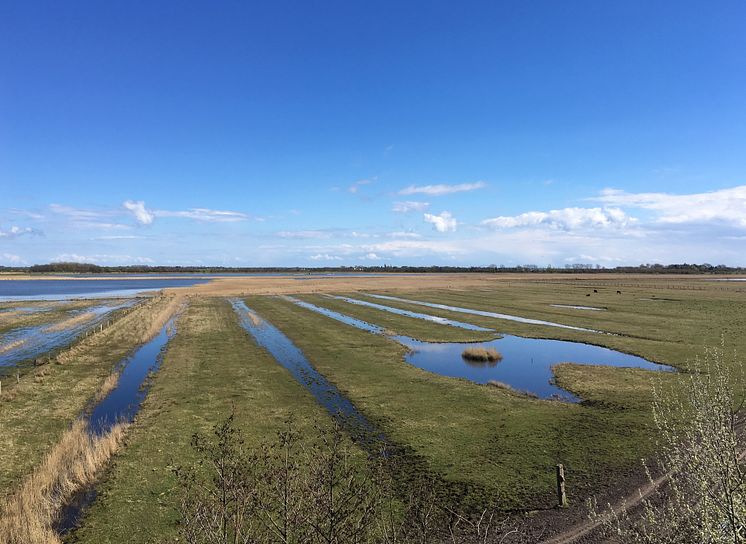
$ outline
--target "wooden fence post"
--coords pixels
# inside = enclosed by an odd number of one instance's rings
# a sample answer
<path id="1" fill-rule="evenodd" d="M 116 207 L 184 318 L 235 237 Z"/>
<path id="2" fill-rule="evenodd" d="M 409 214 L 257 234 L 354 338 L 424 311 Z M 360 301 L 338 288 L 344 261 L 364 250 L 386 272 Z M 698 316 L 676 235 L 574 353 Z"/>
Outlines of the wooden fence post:
<path id="1" fill-rule="evenodd" d="M 564 508 L 568 506 L 568 500 L 567 502 L 565 479 L 564 468 L 563 464 L 558 464 L 556 467 L 557 487 L 557 491 L 558 507 Z"/>

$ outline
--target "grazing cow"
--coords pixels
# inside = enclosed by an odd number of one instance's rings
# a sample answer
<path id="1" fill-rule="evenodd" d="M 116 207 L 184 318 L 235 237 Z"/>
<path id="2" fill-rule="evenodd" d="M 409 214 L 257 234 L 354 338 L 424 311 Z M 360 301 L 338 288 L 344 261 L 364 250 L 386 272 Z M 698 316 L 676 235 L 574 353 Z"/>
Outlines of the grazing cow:
<path id="1" fill-rule="evenodd" d="M 593 290 L 594 293 L 598 293 L 598 290 L 596 289 Z"/>
<path id="2" fill-rule="evenodd" d="M 617 294 L 621 295 L 623 293 L 619 290 L 617 290 Z"/>
<path id="3" fill-rule="evenodd" d="M 592 295 L 589 293 L 587 293 L 586 296 L 589 297 Z"/>

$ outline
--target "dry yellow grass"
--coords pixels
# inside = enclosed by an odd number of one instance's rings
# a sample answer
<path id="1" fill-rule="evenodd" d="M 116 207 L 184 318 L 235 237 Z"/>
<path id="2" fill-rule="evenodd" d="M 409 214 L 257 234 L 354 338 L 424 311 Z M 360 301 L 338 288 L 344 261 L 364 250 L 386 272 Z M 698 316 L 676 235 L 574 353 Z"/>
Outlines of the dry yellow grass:
<path id="1" fill-rule="evenodd" d="M 125 431 L 125 425 L 117 425 L 107 434 L 100 437 L 89 434 L 86 422 L 79 419 L 62 437 L 45 458 L 42 464 L 28 477 L 19 490 L 4 501 L 0 508 L 0 544 L 62 544 L 52 525 L 61 508 L 76 492 L 94 481 L 98 473 L 121 444 Z"/>
<path id="2" fill-rule="evenodd" d="M 501 360 L 503 358 L 502 354 L 493 348 L 474 347 L 465 349 L 462 353 L 462 357 L 465 359 L 475 361 L 488 361 L 492 362 Z"/>
<path id="3" fill-rule="evenodd" d="M 92 312 L 86 312 L 51 325 L 44 329 L 45 332 L 57 332 L 82 324 L 95 318 L 96 314 Z"/>
<path id="4" fill-rule="evenodd" d="M 254 326 L 258 326 L 262 324 L 263 320 L 255 313 L 250 311 L 247 315 L 251 321 Z"/>
<path id="5" fill-rule="evenodd" d="M 100 332 L 92 335 L 56 357 L 58 363 L 63 364 L 73 360 L 90 347 L 103 344 L 119 337 L 126 337 L 127 342 L 135 344 L 144 343 L 155 337 L 168 320 L 179 311 L 185 302 L 184 296 L 165 295 L 167 296 L 158 296 L 146 302 L 137 310 L 119 319 L 115 325 L 104 329 Z"/>

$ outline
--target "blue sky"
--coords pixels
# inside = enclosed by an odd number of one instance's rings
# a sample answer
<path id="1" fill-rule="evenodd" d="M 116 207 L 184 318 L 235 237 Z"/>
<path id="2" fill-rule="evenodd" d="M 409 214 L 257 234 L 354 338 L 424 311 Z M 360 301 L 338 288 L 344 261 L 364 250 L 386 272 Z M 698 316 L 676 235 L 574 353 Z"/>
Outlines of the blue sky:
<path id="1" fill-rule="evenodd" d="M 746 8 L 742 1 L 330 2 L 0 2 L 0 266 L 76 259 L 103 264 L 191 264 L 247 266 L 390 264 L 629 264 L 690 261 L 746 265 Z"/>

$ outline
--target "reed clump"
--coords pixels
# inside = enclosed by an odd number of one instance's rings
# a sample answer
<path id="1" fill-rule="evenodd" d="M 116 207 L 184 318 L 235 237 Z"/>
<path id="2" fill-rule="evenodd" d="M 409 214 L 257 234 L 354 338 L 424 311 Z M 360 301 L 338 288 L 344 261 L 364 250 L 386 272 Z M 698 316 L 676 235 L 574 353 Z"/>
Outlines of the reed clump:
<path id="1" fill-rule="evenodd" d="M 104 466 L 121 444 L 126 428 L 124 424 L 115 425 L 110 432 L 102 436 L 92 435 L 85 420 L 78 420 L 63 436 L 46 457 L 42 463 L 26 480 L 19 489 L 0 504 L 0 544 L 62 544 L 53 526 L 61 509 L 77 491 L 93 483 L 100 469 Z"/>
<path id="2" fill-rule="evenodd" d="M 462 353 L 462 358 L 472 361 L 494 362 L 502 360 L 502 354 L 493 348 L 474 347 L 465 349 Z"/>

